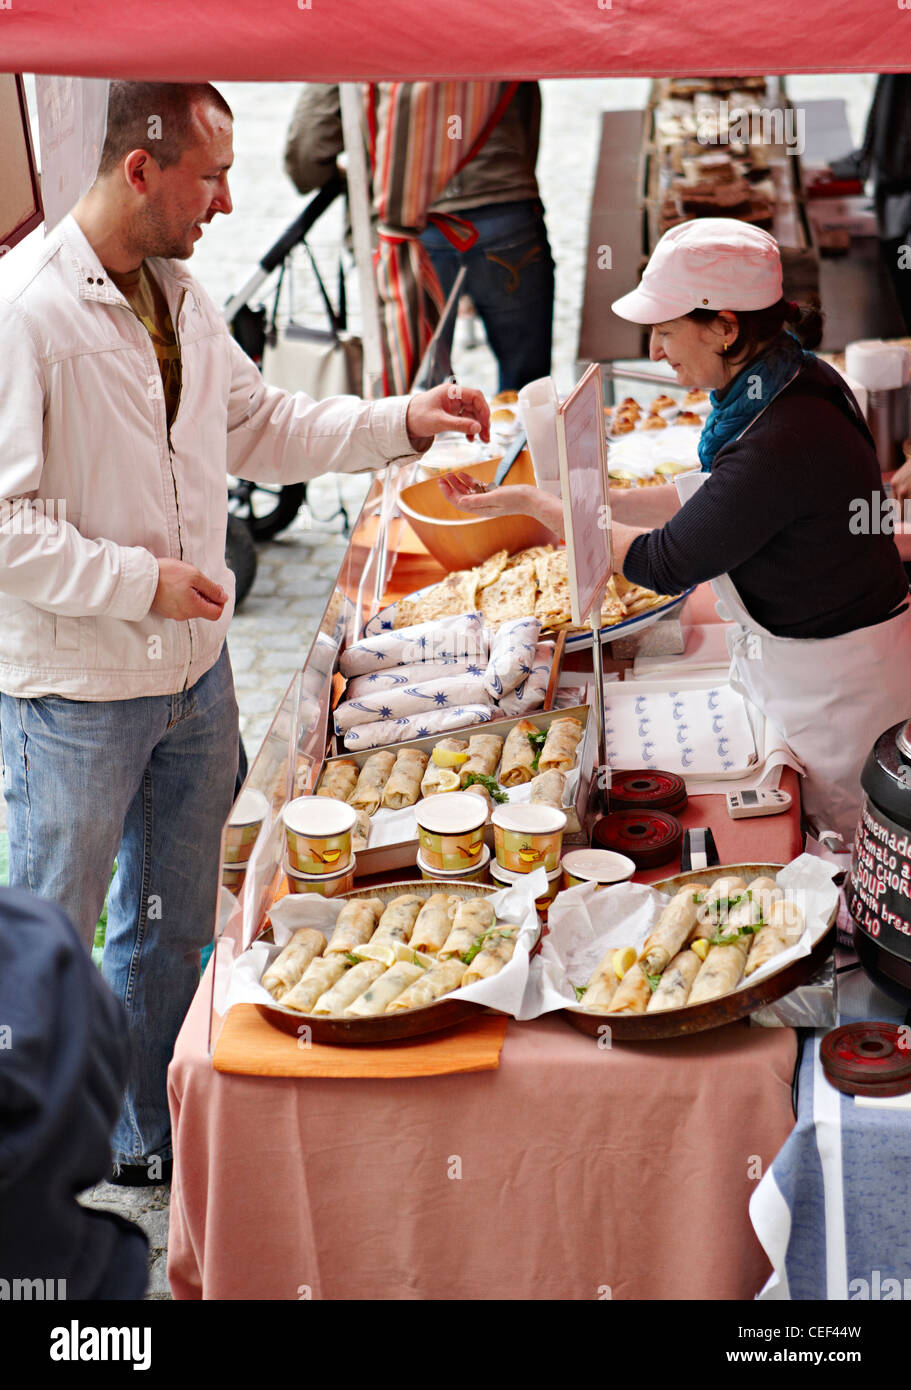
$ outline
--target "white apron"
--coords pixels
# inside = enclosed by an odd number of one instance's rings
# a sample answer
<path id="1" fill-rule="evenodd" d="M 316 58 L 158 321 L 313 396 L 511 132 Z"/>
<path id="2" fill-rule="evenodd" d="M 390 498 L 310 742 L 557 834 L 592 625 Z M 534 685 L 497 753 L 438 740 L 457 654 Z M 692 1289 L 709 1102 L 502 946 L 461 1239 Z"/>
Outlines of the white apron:
<path id="1" fill-rule="evenodd" d="M 782 735 L 804 768 L 802 799 L 806 816 L 816 830 L 836 830 L 850 850 L 862 804 L 861 769 L 876 739 L 888 727 L 911 716 L 911 607 L 886 621 L 831 638 L 788 638 L 772 635 L 747 612 L 730 577 L 726 573 L 710 582 L 719 599 L 718 615 L 739 625 L 728 640 L 731 652 L 730 685 L 750 699 Z M 686 501 L 709 476 L 701 472 L 677 478 L 680 501 Z"/>

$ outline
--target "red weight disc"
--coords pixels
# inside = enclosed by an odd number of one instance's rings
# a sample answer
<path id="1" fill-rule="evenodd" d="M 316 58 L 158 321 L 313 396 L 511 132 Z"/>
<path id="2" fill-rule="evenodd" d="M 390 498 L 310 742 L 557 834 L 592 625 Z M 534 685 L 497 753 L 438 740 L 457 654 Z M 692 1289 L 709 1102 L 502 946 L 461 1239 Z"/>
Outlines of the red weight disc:
<path id="1" fill-rule="evenodd" d="M 911 1029 L 890 1022 L 862 1021 L 839 1027 L 831 1031 L 821 1040 L 820 1055 L 824 1071 L 831 1084 L 845 1093 L 872 1096 L 889 1096 L 911 1092 Z"/>
<path id="2" fill-rule="evenodd" d="M 629 856 L 639 869 L 654 867 L 668 862 L 680 854 L 684 829 L 675 817 L 665 812 L 648 809 L 643 811 L 636 810 L 614 811 L 597 821 L 593 830 L 593 840 L 599 846 Z"/>
<path id="3" fill-rule="evenodd" d="M 609 793 L 611 810 L 661 810 L 673 813 L 683 809 L 687 803 L 686 781 L 679 775 L 664 771 L 646 769 L 613 771 Z"/>

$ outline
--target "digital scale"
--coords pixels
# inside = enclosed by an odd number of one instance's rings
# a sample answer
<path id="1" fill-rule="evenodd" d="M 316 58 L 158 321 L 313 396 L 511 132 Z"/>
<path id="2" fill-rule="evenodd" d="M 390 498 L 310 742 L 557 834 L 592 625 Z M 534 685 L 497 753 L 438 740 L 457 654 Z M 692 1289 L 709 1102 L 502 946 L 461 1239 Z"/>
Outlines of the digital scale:
<path id="1" fill-rule="evenodd" d="M 776 789 L 772 790 L 756 789 L 741 789 L 726 794 L 727 810 L 732 819 L 737 819 L 778 814 L 787 810 L 792 805 L 792 799 L 789 793 Z"/>

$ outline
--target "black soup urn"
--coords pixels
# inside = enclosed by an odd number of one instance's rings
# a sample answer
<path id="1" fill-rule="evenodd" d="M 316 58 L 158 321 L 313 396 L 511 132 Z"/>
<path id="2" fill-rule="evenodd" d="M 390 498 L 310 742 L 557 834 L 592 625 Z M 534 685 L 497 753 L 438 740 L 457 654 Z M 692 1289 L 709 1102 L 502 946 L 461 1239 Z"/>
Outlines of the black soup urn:
<path id="1" fill-rule="evenodd" d="M 846 899 L 854 924 L 854 945 L 865 972 L 880 989 L 907 1006 L 911 1006 L 911 720 L 896 724 L 878 737 L 860 775 L 865 798 L 855 837 L 851 870 L 846 885 Z"/>

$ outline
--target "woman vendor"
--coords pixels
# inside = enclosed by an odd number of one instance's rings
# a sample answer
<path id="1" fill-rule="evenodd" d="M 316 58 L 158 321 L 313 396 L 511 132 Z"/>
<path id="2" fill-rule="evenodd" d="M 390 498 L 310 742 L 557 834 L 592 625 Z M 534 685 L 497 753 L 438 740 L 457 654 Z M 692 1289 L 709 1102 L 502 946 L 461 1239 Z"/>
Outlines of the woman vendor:
<path id="1" fill-rule="evenodd" d="M 732 681 L 778 728 L 804 767 L 803 799 L 806 816 L 816 832 L 835 829 L 850 849 L 861 804 L 860 771 L 874 740 L 886 728 L 911 714 L 911 619 L 907 578 L 893 539 L 870 526 L 871 508 L 882 484 L 872 440 L 857 404 L 837 372 L 805 349 L 821 341 L 821 316 L 783 299 L 778 243 L 768 233 L 736 220 L 704 218 L 678 225 L 662 236 L 637 288 L 613 304 L 616 314 L 651 328 L 650 358 L 671 364 L 679 387 L 710 389 L 712 409 L 698 443 L 702 470 L 681 476 L 671 485 L 611 494 L 614 568 L 636 583 L 662 593 L 674 593 L 710 578 L 719 600 L 719 613 L 739 625 L 732 638 Z M 489 515 L 526 509 L 562 534 L 562 504 L 541 491 L 511 488 L 475 495 L 458 481 L 443 489 L 458 506 Z"/>

